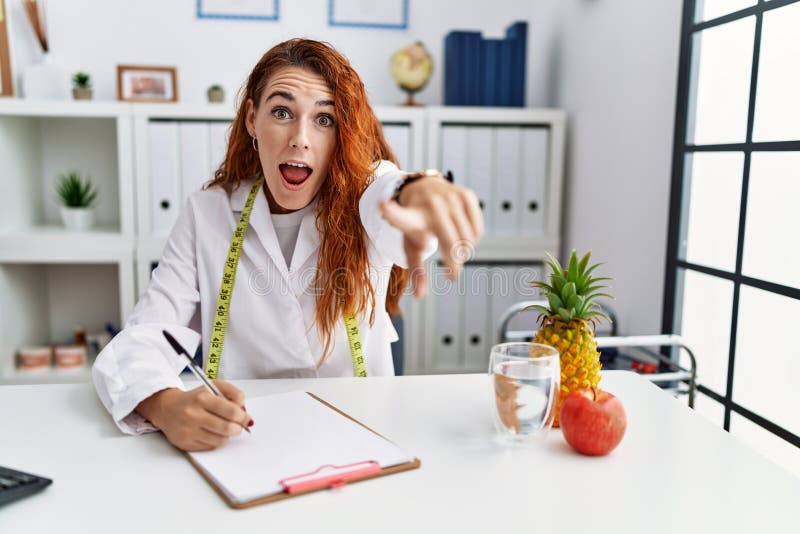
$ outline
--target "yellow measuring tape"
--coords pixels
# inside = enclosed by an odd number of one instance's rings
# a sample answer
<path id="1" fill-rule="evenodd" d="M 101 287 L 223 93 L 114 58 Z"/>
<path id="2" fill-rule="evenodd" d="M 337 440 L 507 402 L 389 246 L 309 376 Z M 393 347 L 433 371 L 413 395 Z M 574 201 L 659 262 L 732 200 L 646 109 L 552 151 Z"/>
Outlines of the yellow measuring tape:
<path id="1" fill-rule="evenodd" d="M 367 377 L 366 369 L 359 332 L 357 321 L 354 315 L 350 314 L 344 320 L 346 328 L 349 346 L 350 348 L 355 376 L 360 377 Z"/>
<path id="2" fill-rule="evenodd" d="M 228 321 L 230 305 L 238 263 L 252 208 L 264 181 L 263 176 L 257 179 L 249 194 L 233 235 L 224 268 L 214 320 L 208 356 L 208 361 L 206 373 L 211 380 L 218 377 L 221 358 Z M 367 376 L 357 320 L 352 313 L 345 317 L 345 323 L 353 364 L 355 376 L 362 377 Z"/>

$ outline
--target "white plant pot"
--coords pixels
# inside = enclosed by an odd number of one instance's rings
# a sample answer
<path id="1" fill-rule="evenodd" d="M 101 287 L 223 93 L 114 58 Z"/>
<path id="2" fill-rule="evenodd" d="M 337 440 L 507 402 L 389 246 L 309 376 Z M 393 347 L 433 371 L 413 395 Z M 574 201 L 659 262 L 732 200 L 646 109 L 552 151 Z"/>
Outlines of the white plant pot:
<path id="1" fill-rule="evenodd" d="M 92 227 L 94 218 L 94 210 L 91 208 L 77 208 L 61 207 L 61 215 L 65 228 L 72 231 L 87 231 Z"/>

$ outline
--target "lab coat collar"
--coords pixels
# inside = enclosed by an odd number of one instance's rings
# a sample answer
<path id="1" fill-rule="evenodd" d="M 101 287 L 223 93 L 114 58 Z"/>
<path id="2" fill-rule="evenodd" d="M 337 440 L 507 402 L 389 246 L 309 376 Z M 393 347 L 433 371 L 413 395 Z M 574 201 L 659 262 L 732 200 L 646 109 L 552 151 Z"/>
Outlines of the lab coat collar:
<path id="1" fill-rule="evenodd" d="M 268 203 L 264 193 L 260 191 L 254 203 L 249 222 L 249 226 L 253 228 L 272 261 L 284 277 L 288 280 L 289 272 L 296 273 L 314 252 L 318 249 L 320 240 L 316 224 L 316 210 L 311 210 L 303 217 L 291 263 L 291 269 L 287 271 L 287 266 L 279 245 L 272 221 Z M 238 188 L 231 193 L 230 200 L 231 209 L 241 214 L 255 179 L 255 177 L 247 180 L 243 180 Z"/>

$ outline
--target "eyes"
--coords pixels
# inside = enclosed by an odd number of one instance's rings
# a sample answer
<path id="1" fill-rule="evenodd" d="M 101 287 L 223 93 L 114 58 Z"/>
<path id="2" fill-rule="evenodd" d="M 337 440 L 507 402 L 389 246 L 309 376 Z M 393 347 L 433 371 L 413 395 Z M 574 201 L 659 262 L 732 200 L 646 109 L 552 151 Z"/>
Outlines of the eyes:
<path id="1" fill-rule="evenodd" d="M 334 125 L 334 121 L 332 117 L 326 114 L 322 114 L 317 117 L 317 123 L 321 126 L 325 127 L 329 127 Z"/>
<path id="2" fill-rule="evenodd" d="M 321 113 L 315 117 L 316 124 L 324 128 L 329 128 L 335 126 L 335 121 L 332 115 L 325 113 Z M 291 119 L 292 115 L 290 111 L 283 107 L 276 107 L 271 112 L 272 116 L 279 121 L 285 121 Z"/>
<path id="3" fill-rule="evenodd" d="M 277 119 L 281 120 L 285 120 L 289 118 L 290 116 L 288 110 L 281 108 L 277 108 L 272 111 L 272 115 Z"/>

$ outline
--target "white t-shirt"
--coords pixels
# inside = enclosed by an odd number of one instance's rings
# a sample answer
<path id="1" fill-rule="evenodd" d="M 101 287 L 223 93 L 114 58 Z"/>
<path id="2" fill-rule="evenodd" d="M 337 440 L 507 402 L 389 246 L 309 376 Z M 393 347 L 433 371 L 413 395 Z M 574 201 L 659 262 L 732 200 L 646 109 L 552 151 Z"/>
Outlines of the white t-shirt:
<path id="1" fill-rule="evenodd" d="M 279 243 L 280 248 L 286 262 L 286 267 L 290 266 L 300 229 L 303 217 L 313 209 L 314 204 L 313 202 L 306 207 L 291 213 L 285 214 L 271 214 L 272 223 Z"/>

